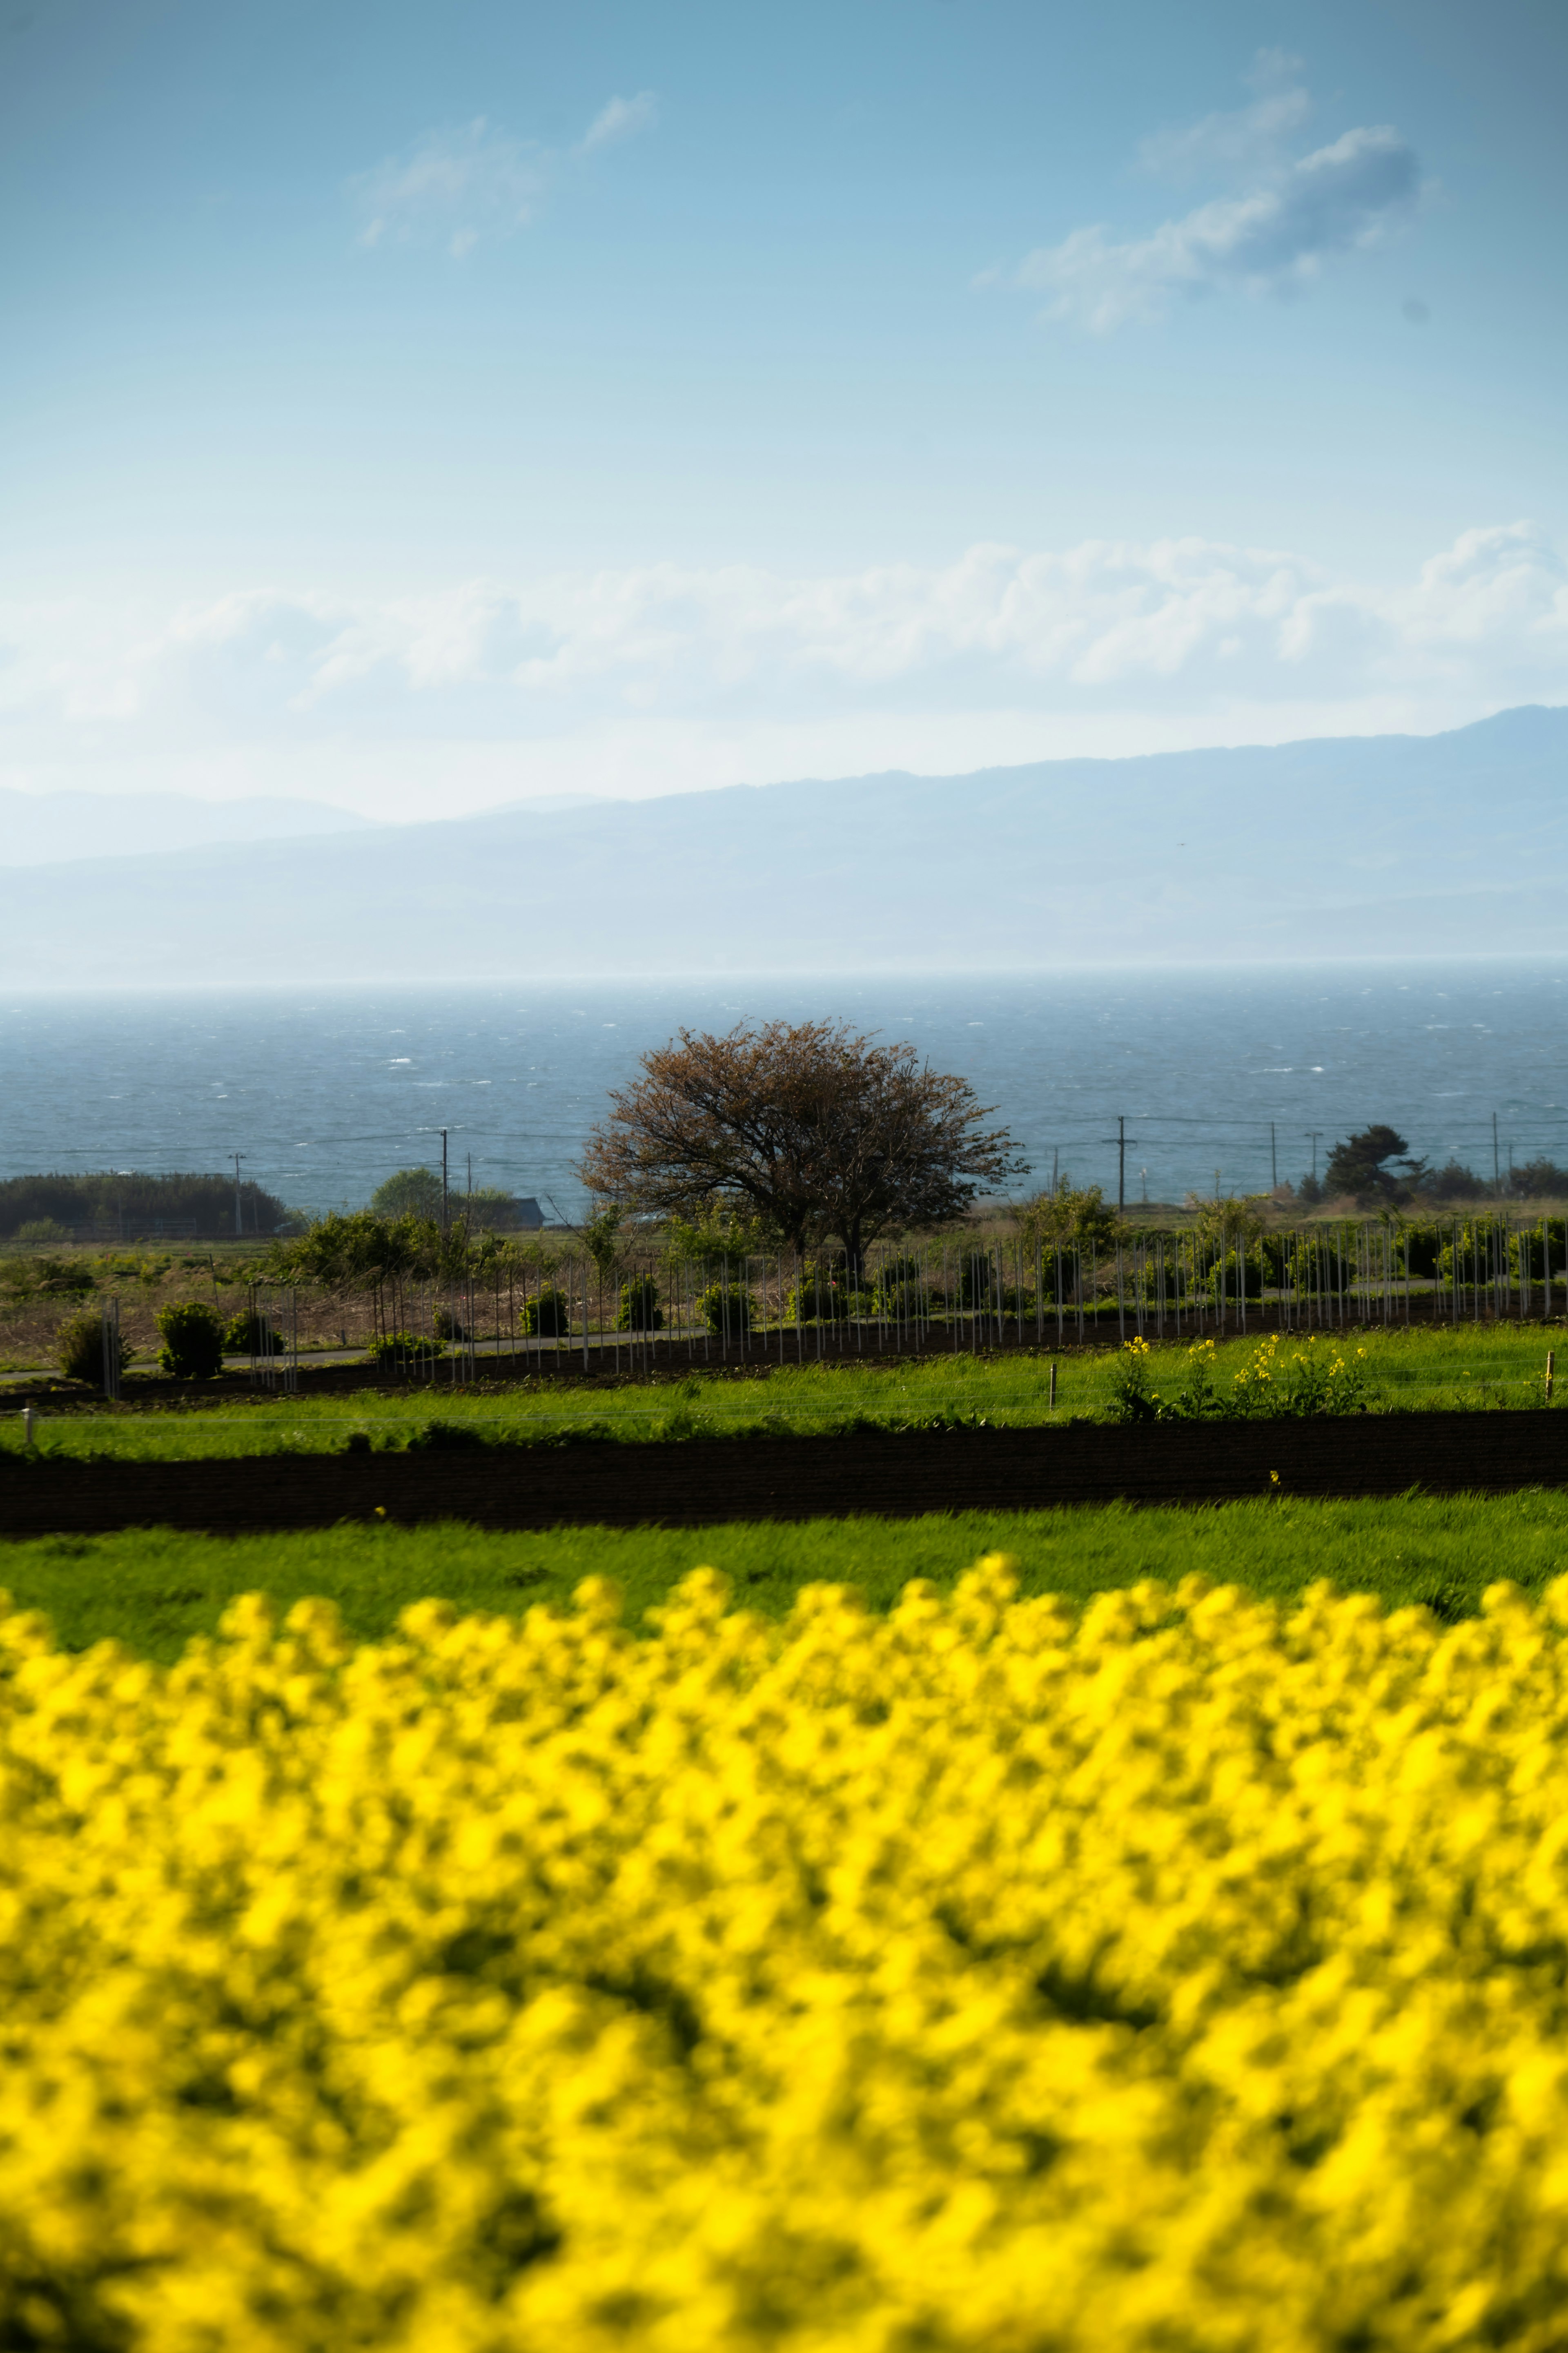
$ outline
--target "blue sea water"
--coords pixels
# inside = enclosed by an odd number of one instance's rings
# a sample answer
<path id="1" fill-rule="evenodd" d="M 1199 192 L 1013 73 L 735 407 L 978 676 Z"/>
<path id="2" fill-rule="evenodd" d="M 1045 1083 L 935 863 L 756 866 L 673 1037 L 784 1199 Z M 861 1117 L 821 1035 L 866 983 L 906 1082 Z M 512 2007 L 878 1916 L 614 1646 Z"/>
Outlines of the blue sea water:
<path id="1" fill-rule="evenodd" d="M 1398 1127 L 1416 1152 L 1491 1172 L 1494 1115 L 1502 1166 L 1544 1155 L 1568 1164 L 1568 959 L 1279 966 L 1123 974 L 749 978 L 213 990 L 197 993 L 15 994 L 0 1007 L 0 1176 L 51 1169 L 217 1170 L 233 1164 L 293 1205 L 317 1210 L 363 1203 L 385 1175 L 418 1161 L 437 1166 L 446 1126 L 455 1183 L 506 1186 L 574 1218 L 584 1198 L 573 1167 L 610 1091 L 635 1077 L 639 1053 L 684 1027 L 716 1029 L 763 1019 L 834 1017 L 887 1039 L 910 1039 L 933 1067 L 963 1073 L 1016 1135 L 1041 1182 L 1057 1167 L 1079 1183 L 1118 1184 L 1118 1121 L 1125 1122 L 1127 1199 L 1178 1200 L 1190 1189 L 1254 1191 L 1300 1175 L 1341 1136 L 1376 1119 Z"/>

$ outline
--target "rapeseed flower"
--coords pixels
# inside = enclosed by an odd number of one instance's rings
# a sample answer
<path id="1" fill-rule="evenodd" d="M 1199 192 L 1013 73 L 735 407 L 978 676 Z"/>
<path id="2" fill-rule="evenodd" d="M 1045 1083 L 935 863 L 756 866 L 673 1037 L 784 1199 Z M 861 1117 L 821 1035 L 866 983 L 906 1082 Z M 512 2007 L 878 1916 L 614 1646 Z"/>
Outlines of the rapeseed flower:
<path id="1" fill-rule="evenodd" d="M 990 1558 L 945 1599 L 921 1582 L 882 1620 L 838 1587 L 809 1588 L 783 1627 L 730 1607 L 721 1579 L 698 1571 L 638 1636 L 597 1580 L 567 1614 L 464 1620 L 435 1601 L 407 1610 L 395 1640 L 356 1649 L 321 1602 L 274 1618 L 252 1597 L 167 1672 L 106 1646 L 65 1655 L 35 1616 L 0 1616 L 0 2344 L 171 2353 L 942 2353 L 1557 2349 L 1568 2340 L 1568 1578 L 1537 1609 L 1504 1584 L 1462 1625 L 1314 1590 L 1290 1609 L 1189 1581 L 1104 1595 L 1079 1616 L 1050 1599 L 1020 1601 L 1005 1563 Z"/>

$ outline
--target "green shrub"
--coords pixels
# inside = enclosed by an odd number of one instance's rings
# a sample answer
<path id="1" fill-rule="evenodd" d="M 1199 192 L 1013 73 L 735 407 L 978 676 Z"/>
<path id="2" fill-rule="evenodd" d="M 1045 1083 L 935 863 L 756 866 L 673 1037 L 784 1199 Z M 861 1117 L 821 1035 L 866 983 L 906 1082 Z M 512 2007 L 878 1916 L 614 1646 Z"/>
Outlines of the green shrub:
<path id="1" fill-rule="evenodd" d="M 663 1329 L 665 1315 L 658 1303 L 658 1284 L 651 1277 L 626 1281 L 621 1285 L 616 1326 L 619 1331 L 646 1331 Z"/>
<path id="2" fill-rule="evenodd" d="M 887 1261 L 876 1271 L 872 1312 L 897 1320 L 913 1321 L 930 1314 L 931 1311 L 931 1293 L 924 1267 L 919 1256 L 908 1255 Z"/>
<path id="3" fill-rule="evenodd" d="M 382 1371 L 405 1371 L 429 1364 L 447 1356 L 447 1349 L 440 1341 L 426 1338 L 405 1330 L 382 1335 L 373 1342 L 367 1353 L 368 1360 Z"/>
<path id="4" fill-rule="evenodd" d="M 787 1293 L 784 1309 L 785 1320 L 834 1322 L 846 1320 L 855 1312 L 852 1294 L 838 1271 L 822 1267 L 807 1266 L 801 1280 Z"/>
<path id="5" fill-rule="evenodd" d="M 1264 1286 L 1264 1272 L 1257 1253 L 1250 1250 L 1238 1266 L 1237 1253 L 1232 1249 L 1205 1271 L 1200 1285 L 1200 1294 L 1206 1302 L 1218 1303 L 1222 1272 L 1226 1303 L 1234 1302 L 1243 1293 L 1238 1290 L 1238 1271 L 1247 1300 L 1260 1300 Z"/>
<path id="6" fill-rule="evenodd" d="M 224 1327 L 223 1345 L 225 1352 L 230 1354 L 266 1356 L 283 1353 L 285 1345 L 281 1336 L 265 1315 L 248 1312 L 235 1314 Z"/>
<path id="7" fill-rule="evenodd" d="M 464 1324 L 447 1307 L 437 1307 L 432 1319 L 434 1333 L 437 1338 L 444 1342 L 465 1343 L 469 1336 Z"/>
<path id="8" fill-rule="evenodd" d="M 47 1217 L 26 1221 L 16 1228 L 15 1238 L 18 1242 L 31 1244 L 68 1242 L 70 1238 L 69 1228 L 55 1219 Z"/>
<path id="9" fill-rule="evenodd" d="M 964 1311 L 993 1305 L 996 1274 L 991 1253 L 983 1250 L 969 1250 L 963 1252 L 958 1262 L 958 1303 Z"/>
<path id="10" fill-rule="evenodd" d="M 157 1328 L 163 1344 L 158 1360 L 160 1370 L 177 1378 L 200 1380 L 213 1377 L 221 1371 L 226 1327 L 216 1310 L 202 1301 L 166 1305 L 156 1316 Z"/>
<path id="11" fill-rule="evenodd" d="M 390 1219 L 410 1215 L 425 1220 L 440 1220 L 444 1205 L 443 1185 L 439 1174 L 428 1166 L 420 1166 L 398 1170 L 382 1183 L 372 1196 L 369 1207 L 377 1217 Z"/>
<path id="12" fill-rule="evenodd" d="M 58 1329 L 57 1346 L 61 1370 L 67 1377 L 102 1388 L 104 1380 L 104 1328 L 102 1315 L 97 1311 L 83 1311 L 67 1319 Z M 122 1371 L 133 1353 L 122 1340 L 119 1342 L 120 1367 Z M 112 1347 L 116 1336 L 111 1330 L 110 1339 Z"/>
<path id="13" fill-rule="evenodd" d="M 524 1332 L 531 1335 L 550 1337 L 570 1337 L 572 1329 L 570 1303 L 564 1291 L 557 1287 L 546 1287 L 526 1303 L 522 1320 Z"/>
<path id="14" fill-rule="evenodd" d="M 698 1314 L 714 1335 L 731 1337 L 743 1337 L 752 1331 L 755 1318 L 755 1303 L 750 1290 L 719 1282 L 710 1285 L 699 1294 L 695 1303 Z"/>

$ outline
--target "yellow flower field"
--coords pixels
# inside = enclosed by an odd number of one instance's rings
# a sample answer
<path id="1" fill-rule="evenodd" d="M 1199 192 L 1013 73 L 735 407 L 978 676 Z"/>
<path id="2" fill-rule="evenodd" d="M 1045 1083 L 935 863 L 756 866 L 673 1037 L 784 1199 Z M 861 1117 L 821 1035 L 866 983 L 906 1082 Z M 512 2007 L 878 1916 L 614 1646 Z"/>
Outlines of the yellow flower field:
<path id="1" fill-rule="evenodd" d="M 254 1600 L 170 1671 L 112 1650 L 61 1654 L 36 1618 L 1 1620 L 0 2344 L 159 2353 L 748 2353 L 767 2347 L 836 2353 L 1229 2353 L 1568 2345 L 1568 1578 L 1537 1612 L 1500 1585 L 1483 1619 L 1452 1627 L 1314 1589 L 1293 1614 L 1199 1583 L 1106 1595 L 1084 1613 L 1014 1599 L 1005 1563 L 990 1558 L 944 1604 L 919 1585 L 884 1619 L 819 1586 L 782 1627 L 730 1609 L 717 1577 L 689 1578 L 650 1639 L 623 1629 L 609 1588 L 584 1586 L 574 1615 L 466 1620 L 423 1603 L 383 1645 L 353 1649 L 324 1604 L 300 1605 L 279 1630 Z"/>

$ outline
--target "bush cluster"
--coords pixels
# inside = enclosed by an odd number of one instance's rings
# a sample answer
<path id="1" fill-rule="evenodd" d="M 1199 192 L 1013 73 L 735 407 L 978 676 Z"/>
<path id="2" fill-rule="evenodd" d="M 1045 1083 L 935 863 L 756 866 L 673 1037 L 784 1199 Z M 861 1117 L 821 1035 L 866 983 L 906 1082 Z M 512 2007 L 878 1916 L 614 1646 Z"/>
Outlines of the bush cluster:
<path id="1" fill-rule="evenodd" d="M 55 1337 L 58 1362 L 63 1375 L 100 1389 L 104 1387 L 106 1327 L 100 1311 L 82 1311 L 62 1321 Z M 122 1372 L 132 1357 L 133 1350 L 110 1328 L 106 1345 L 119 1350 L 119 1371 Z"/>
<path id="2" fill-rule="evenodd" d="M 277 1329 L 264 1314 L 242 1310 L 230 1318 L 223 1329 L 222 1343 L 225 1353 L 265 1357 L 283 1353 L 285 1343 Z"/>
<path id="3" fill-rule="evenodd" d="M 157 1361 L 162 1371 L 179 1379 L 200 1380 L 216 1377 L 222 1369 L 225 1343 L 225 1323 L 216 1310 L 203 1301 L 170 1304 L 160 1310 L 155 1322 L 163 1343 Z"/>
<path id="4" fill-rule="evenodd" d="M 664 1312 L 658 1302 L 658 1285 L 652 1277 L 628 1279 L 620 1286 L 616 1329 L 625 1332 L 644 1332 L 663 1329 L 665 1323 Z"/>
<path id="5" fill-rule="evenodd" d="M 572 1329 L 571 1304 L 565 1291 L 557 1286 L 545 1286 L 526 1302 L 521 1319 L 524 1331 L 531 1335 L 551 1337 L 570 1337 Z"/>
<path id="6" fill-rule="evenodd" d="M 747 1289 L 720 1281 L 710 1285 L 698 1294 L 695 1303 L 696 1312 L 711 1334 L 733 1339 L 743 1338 L 751 1333 L 756 1318 L 756 1305 L 752 1293 Z"/>

